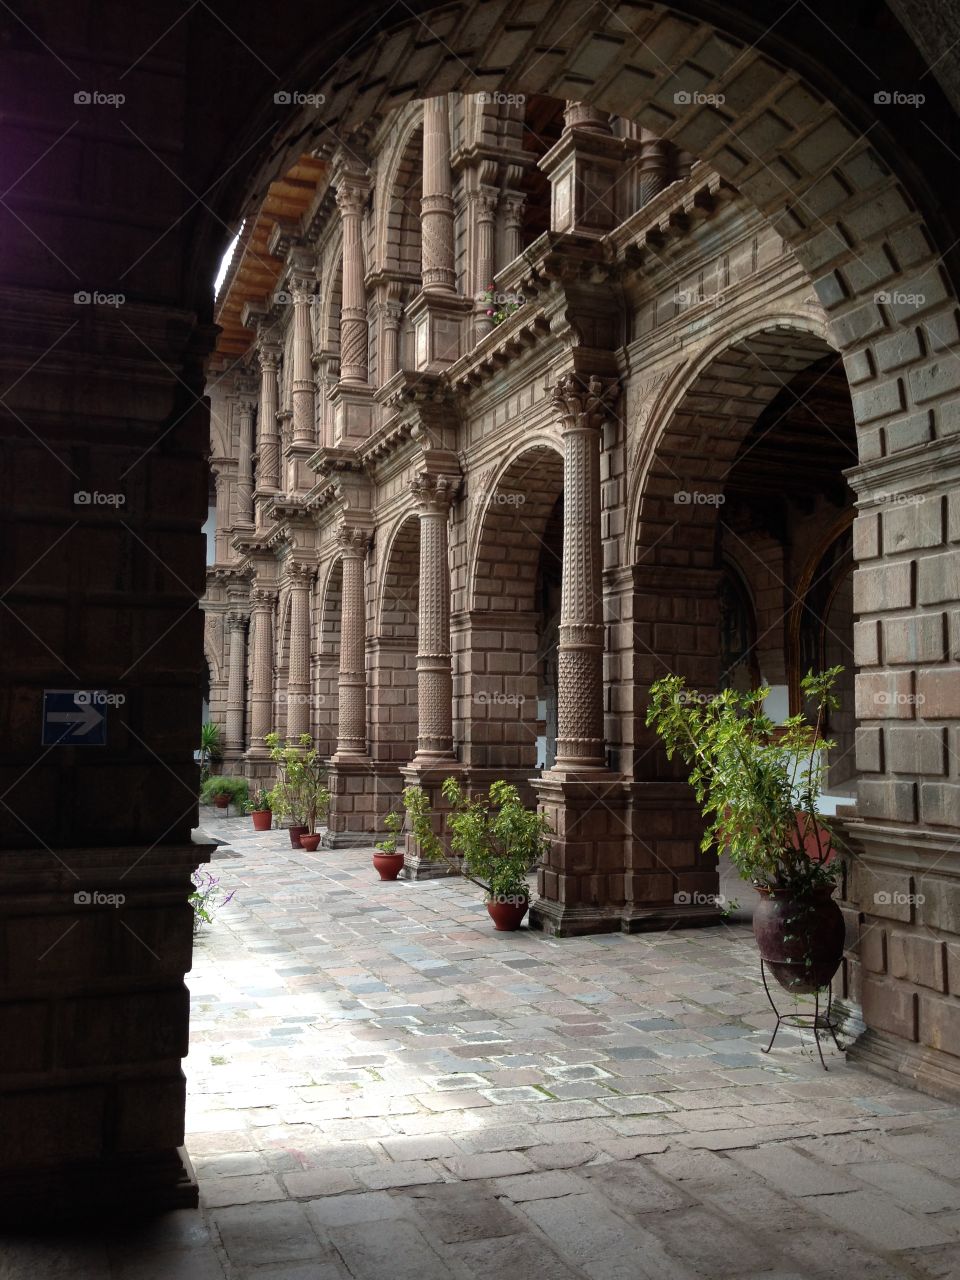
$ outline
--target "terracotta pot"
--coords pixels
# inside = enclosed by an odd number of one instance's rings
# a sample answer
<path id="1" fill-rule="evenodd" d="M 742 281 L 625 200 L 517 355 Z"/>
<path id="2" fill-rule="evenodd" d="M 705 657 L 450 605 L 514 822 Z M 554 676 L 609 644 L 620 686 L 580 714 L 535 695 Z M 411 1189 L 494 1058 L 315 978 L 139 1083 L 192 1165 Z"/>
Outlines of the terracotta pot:
<path id="1" fill-rule="evenodd" d="M 214 806 L 220 809 L 228 809 L 231 801 L 231 798 L 229 794 L 216 794 L 213 799 Z"/>
<path id="2" fill-rule="evenodd" d="M 828 984 L 840 965 L 844 946 L 845 928 L 842 913 L 832 897 L 832 890 L 828 885 L 810 894 L 798 895 L 790 891 L 761 889 L 759 902 L 753 915 L 753 928 L 760 955 L 781 986 L 791 993 L 810 994 Z"/>
<path id="3" fill-rule="evenodd" d="M 488 912 L 492 919 L 496 930 L 501 931 L 514 931 L 519 929 L 529 906 L 528 900 L 524 899 L 502 898 L 498 899 L 488 899 L 486 904 Z"/>
<path id="4" fill-rule="evenodd" d="M 404 852 L 386 853 L 378 850 L 372 857 L 373 864 L 382 881 L 395 881 L 403 868 L 404 862 Z"/>
<path id="5" fill-rule="evenodd" d="M 258 831 L 267 831 L 271 829 L 273 815 L 271 810 L 256 810 L 251 812 L 254 829 Z"/>
<path id="6" fill-rule="evenodd" d="M 288 828 L 289 835 L 291 846 L 295 849 L 300 848 L 300 837 L 308 832 L 308 828 L 304 825 L 297 825 Z"/>
<path id="7" fill-rule="evenodd" d="M 320 843 L 321 837 L 320 833 L 311 833 L 305 830 L 300 837 L 300 847 L 306 851 L 315 852 L 318 848 Z"/>

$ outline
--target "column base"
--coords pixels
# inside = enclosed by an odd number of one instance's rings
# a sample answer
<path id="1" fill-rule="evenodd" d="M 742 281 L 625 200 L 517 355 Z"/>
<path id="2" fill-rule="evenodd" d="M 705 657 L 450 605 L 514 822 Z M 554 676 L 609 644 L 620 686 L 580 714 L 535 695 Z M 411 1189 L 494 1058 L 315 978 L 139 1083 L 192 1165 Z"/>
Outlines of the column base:
<path id="1" fill-rule="evenodd" d="M 960 1103 L 960 1059 L 956 1055 L 905 1040 L 891 1033 L 869 1028 L 847 1049 L 846 1060 L 905 1088 L 914 1088 L 950 1103 Z"/>
<path id="2" fill-rule="evenodd" d="M 631 934 L 643 932 L 667 931 L 679 927 L 693 927 L 715 925 L 723 918 L 717 907 L 695 906 L 638 907 L 630 904 L 620 907 L 613 905 L 571 905 L 538 898 L 530 907 L 529 926 L 555 937 L 569 937 L 603 933 L 620 932 Z"/>
<path id="3" fill-rule="evenodd" d="M 328 782 L 330 794 L 330 811 L 322 844 L 324 848 L 372 847 L 382 827 L 378 821 L 378 778 L 375 763 L 366 755 L 335 754 L 330 760 Z"/>
<path id="4" fill-rule="evenodd" d="M 186 1149 L 182 1146 L 168 1151 L 101 1162 L 86 1162 L 49 1169 L 22 1169 L 0 1174 L 0 1228 L 21 1229 L 25 1226 L 41 1227 L 48 1231 L 52 1226 L 101 1221 L 114 1224 L 123 1219 L 151 1216 L 175 1209 L 196 1208 L 199 1202 L 198 1183 Z"/>

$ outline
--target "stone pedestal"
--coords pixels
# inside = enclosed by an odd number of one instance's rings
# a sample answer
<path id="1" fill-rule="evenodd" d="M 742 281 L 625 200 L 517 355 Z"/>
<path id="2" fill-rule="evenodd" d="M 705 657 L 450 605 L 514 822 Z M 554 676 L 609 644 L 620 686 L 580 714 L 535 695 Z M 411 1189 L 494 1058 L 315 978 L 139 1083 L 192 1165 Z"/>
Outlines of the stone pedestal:
<path id="1" fill-rule="evenodd" d="M 131 1214 L 197 1205 L 197 1186 L 183 1148 L 185 1083 L 180 1061 L 188 1053 L 189 997 L 183 979 L 191 967 L 193 914 L 188 901 L 192 870 L 209 860 L 212 844 L 187 844 L 105 848 L 8 850 L 0 854 L 0 930 L 4 939 L 0 986 L 3 1051 L 0 1074 L 0 1223 L 11 1228 L 38 1220 L 46 1229 L 59 1220 L 122 1222 Z"/>
<path id="2" fill-rule="evenodd" d="M 433 830 L 449 847 L 449 830 L 446 819 L 450 809 L 441 792 L 442 781 L 451 776 L 457 776 L 461 783 L 465 780 L 463 767 L 453 759 L 448 762 L 432 766 L 415 762 L 400 770 L 403 787 L 419 786 L 426 792 L 434 818 Z M 447 861 L 429 861 L 421 856 L 418 843 L 413 835 L 407 830 L 403 847 L 405 852 L 404 869 L 403 874 L 406 879 L 419 880 L 445 877 L 459 874 Z"/>
<path id="3" fill-rule="evenodd" d="M 328 784 L 331 795 L 331 805 L 327 828 L 322 839 L 322 846 L 328 848 L 359 847 L 370 848 L 379 837 L 378 830 L 378 794 L 376 766 L 366 757 L 349 758 L 336 755 L 331 759 Z"/>
<path id="4" fill-rule="evenodd" d="M 444 293 L 432 294 L 422 290 L 407 307 L 407 314 L 414 328 L 415 342 L 415 359 L 415 370 L 438 373 L 453 363 L 464 353 L 466 328 L 473 311 L 473 304 L 471 300 Z"/>
<path id="5" fill-rule="evenodd" d="M 348 384 L 341 381 L 331 391 L 328 398 L 333 424 L 333 447 L 338 448 L 366 440 L 372 430 L 374 409 L 373 391 L 371 387 Z"/>

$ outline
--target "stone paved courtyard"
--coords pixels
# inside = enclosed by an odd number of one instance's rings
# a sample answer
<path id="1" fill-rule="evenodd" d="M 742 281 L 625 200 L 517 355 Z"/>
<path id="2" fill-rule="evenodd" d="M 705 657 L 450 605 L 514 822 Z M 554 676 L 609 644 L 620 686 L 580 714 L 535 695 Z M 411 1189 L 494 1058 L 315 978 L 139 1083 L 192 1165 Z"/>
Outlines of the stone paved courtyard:
<path id="1" fill-rule="evenodd" d="M 543 1280 L 724 1277 L 960 1277 L 960 1111 L 849 1067 L 831 1045 L 825 1074 L 808 1044 L 786 1032 L 768 1057 L 763 1052 L 772 1024 L 747 923 L 663 934 L 556 940 L 531 932 L 495 934 L 477 890 L 460 881 L 380 884 L 364 851 L 293 852 L 285 832 L 254 835 L 247 820 L 209 816 L 204 827 L 224 842 L 211 867 L 237 895 L 201 937 L 190 981 L 193 1007 L 188 1076 L 187 1144 L 199 1177 L 203 1211 L 169 1214 L 148 1229 L 80 1239 L 10 1241 L 0 1256 L 0 1278 L 68 1275 L 74 1280 L 247 1280 L 426 1280 L 535 1274 Z"/>

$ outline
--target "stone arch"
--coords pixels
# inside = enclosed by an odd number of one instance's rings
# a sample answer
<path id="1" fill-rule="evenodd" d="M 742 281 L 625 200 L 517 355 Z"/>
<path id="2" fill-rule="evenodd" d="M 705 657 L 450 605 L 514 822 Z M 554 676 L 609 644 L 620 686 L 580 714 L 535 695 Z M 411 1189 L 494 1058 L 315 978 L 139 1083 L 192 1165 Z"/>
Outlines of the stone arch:
<path id="1" fill-rule="evenodd" d="M 318 645 L 315 668 L 316 715 L 315 719 L 318 748 L 329 755 L 336 751 L 339 708 L 338 698 L 343 566 L 342 556 L 338 555 L 330 564 L 318 592 L 319 608 Z"/>
<path id="2" fill-rule="evenodd" d="M 400 276 L 413 282 L 419 282 L 421 271 L 421 240 L 420 203 L 422 192 L 423 109 L 421 103 L 413 103 L 401 115 L 399 136 L 384 169 L 383 185 L 377 184 L 383 195 L 377 195 L 376 250 L 382 269 L 394 276 Z"/>
<path id="3" fill-rule="evenodd" d="M 467 497 L 473 524 L 467 585 L 468 616 L 461 625 L 468 630 L 458 648 L 469 649 L 470 661 L 455 683 L 455 718 L 459 723 L 465 763 L 478 770 L 487 769 L 526 784 L 532 771 L 544 762 L 545 740 L 550 737 L 547 708 L 553 668 L 562 555 L 563 456 L 555 439 L 543 437 L 514 451 L 501 467 L 471 475 Z"/>
<path id="4" fill-rule="evenodd" d="M 316 336 L 317 346 L 335 361 L 339 361 L 340 349 L 340 315 L 342 303 L 342 247 L 339 237 L 327 260 L 327 267 L 321 282 L 321 302 L 318 329 Z"/>
<path id="5" fill-rule="evenodd" d="M 287 589 L 282 592 L 278 605 L 272 720 L 273 729 L 282 738 L 286 737 L 287 723 L 287 690 L 289 675 L 291 604 L 291 592 Z"/>
<path id="6" fill-rule="evenodd" d="M 379 585 L 373 634 L 369 642 L 371 653 L 369 702 L 371 707 L 370 752 L 374 760 L 399 766 L 407 764 L 415 754 L 418 728 L 417 695 L 417 638 L 418 634 L 420 531 L 419 517 L 413 512 L 400 517 L 384 544 L 382 560 L 378 560 Z"/>

